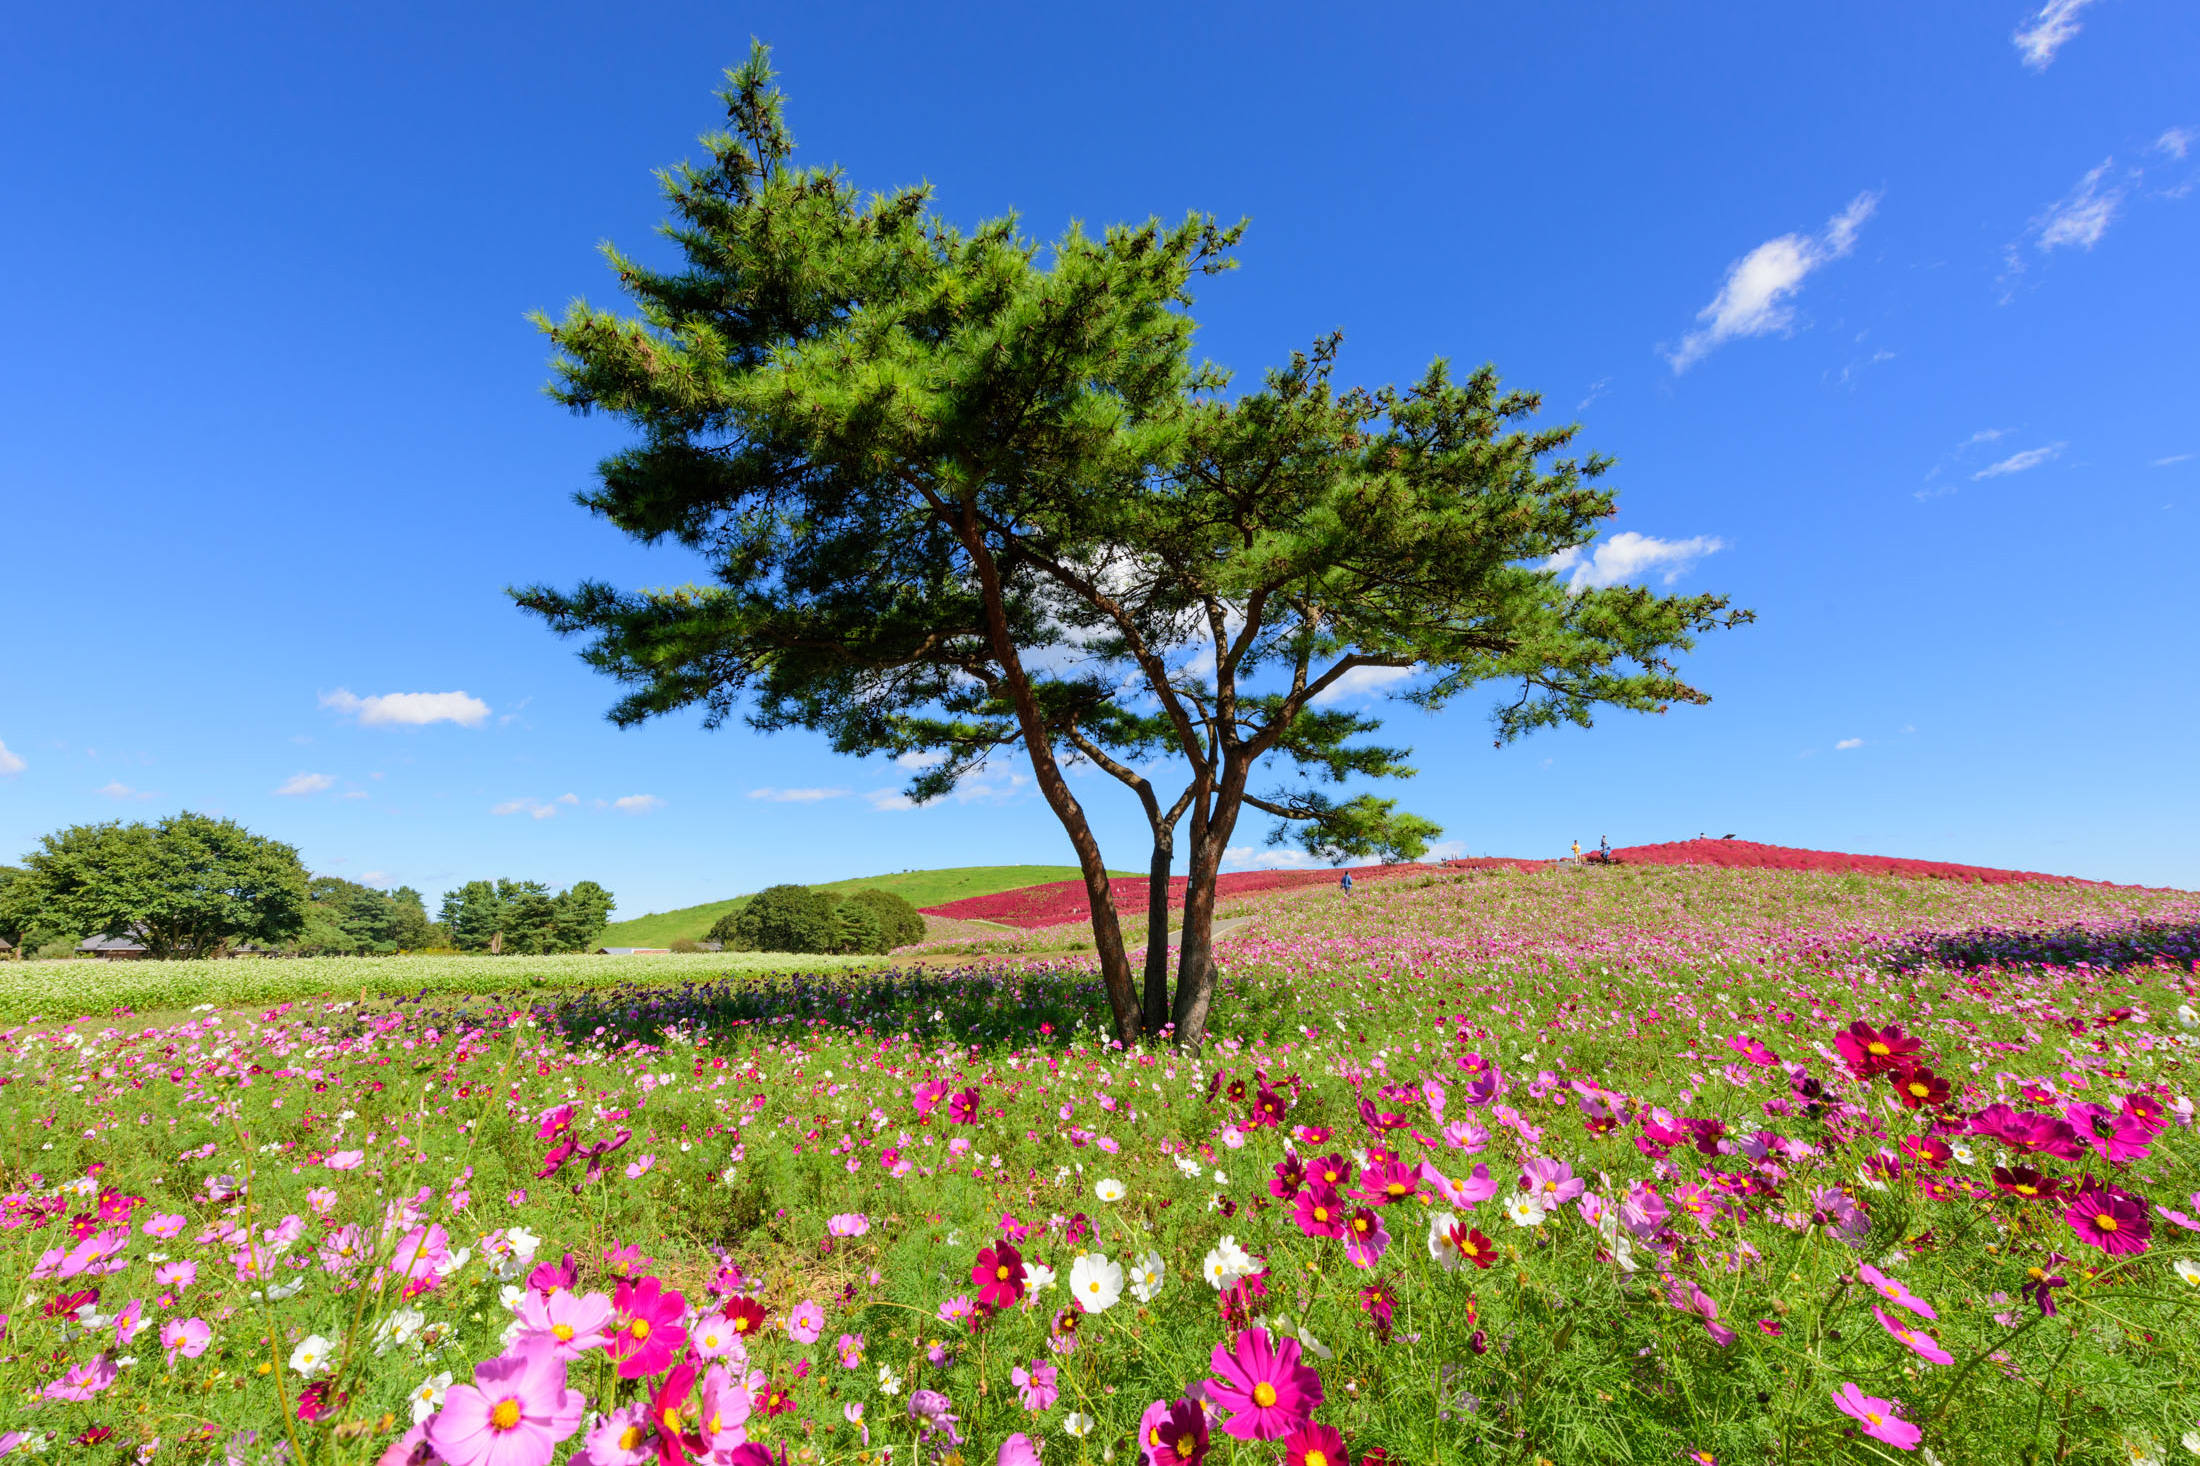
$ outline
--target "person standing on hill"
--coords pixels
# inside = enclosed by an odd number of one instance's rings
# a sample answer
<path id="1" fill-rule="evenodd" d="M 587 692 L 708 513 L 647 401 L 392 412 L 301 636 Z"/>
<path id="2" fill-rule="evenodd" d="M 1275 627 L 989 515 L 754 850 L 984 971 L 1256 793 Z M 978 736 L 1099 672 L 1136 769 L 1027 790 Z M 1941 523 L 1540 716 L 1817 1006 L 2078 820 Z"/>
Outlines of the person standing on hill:
<path id="1" fill-rule="evenodd" d="M 1353 879 L 1351 873 L 1348 869 L 1341 876 L 1340 885 L 1342 893 L 1347 896 L 1351 895 L 1353 888 Z"/>
<path id="2" fill-rule="evenodd" d="M 1577 839 L 1572 842 L 1571 851 L 1571 858 L 1576 865 L 1581 864 L 1581 848 L 1580 843 Z"/>

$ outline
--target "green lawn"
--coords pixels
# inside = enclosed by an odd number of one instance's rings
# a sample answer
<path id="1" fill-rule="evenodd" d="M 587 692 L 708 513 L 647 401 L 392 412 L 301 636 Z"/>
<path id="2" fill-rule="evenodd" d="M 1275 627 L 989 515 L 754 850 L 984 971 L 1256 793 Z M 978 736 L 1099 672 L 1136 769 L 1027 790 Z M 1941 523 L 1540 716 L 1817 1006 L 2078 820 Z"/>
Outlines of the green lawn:
<path id="1" fill-rule="evenodd" d="M 920 908 L 961 899 L 1079 878 L 1079 868 L 1068 866 L 1015 865 L 911 871 L 819 883 L 816 889 L 847 892 L 868 886 L 893 891 Z M 599 946 L 667 946 L 678 939 L 700 940 L 720 916 L 739 910 L 748 900 L 747 895 L 662 913 L 653 913 L 610 925 L 599 939 Z M 1138 872 L 1117 872 L 1113 876 L 1135 876 Z"/>

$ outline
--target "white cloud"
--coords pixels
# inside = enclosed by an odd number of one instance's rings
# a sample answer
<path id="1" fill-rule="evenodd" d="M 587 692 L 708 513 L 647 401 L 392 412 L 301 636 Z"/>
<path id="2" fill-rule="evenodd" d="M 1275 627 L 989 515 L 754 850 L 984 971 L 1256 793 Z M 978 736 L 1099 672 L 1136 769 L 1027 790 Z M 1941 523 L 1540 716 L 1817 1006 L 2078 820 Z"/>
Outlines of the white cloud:
<path id="1" fill-rule="evenodd" d="M 2200 140 L 2200 130 L 2192 127 L 2179 127 L 2166 130 L 2153 145 L 2153 150 L 2178 161 L 2187 156 L 2194 142 Z"/>
<path id="2" fill-rule="evenodd" d="M 644 813 L 663 807 L 666 801 L 656 796 L 648 794 L 635 794 L 616 798 L 612 802 L 613 808 L 632 813 Z"/>
<path id="3" fill-rule="evenodd" d="M 28 766 L 25 760 L 8 749 L 4 741 L 0 739 L 0 776 L 12 777 L 23 772 Z"/>
<path id="4" fill-rule="evenodd" d="M 486 703 L 462 691 L 435 693 L 397 693 L 359 697 L 342 688 L 320 696 L 319 705 L 355 717 L 361 726 L 421 726 L 445 721 L 476 728 L 487 720 L 491 711 Z"/>
<path id="5" fill-rule="evenodd" d="M 2162 467 L 2169 466 L 2190 460 L 2197 455 L 2191 453 L 2184 453 L 2160 458 L 2153 460 L 2151 466 Z M 0 760 L 0 772 L 5 770 L 4 760 Z M 0 746 L 0 753 L 4 753 L 4 746 Z M 22 767 L 19 760 L 16 768 Z"/>
<path id="6" fill-rule="evenodd" d="M 1593 383 L 1587 390 L 1587 394 L 1577 405 L 1576 412 L 1585 410 L 1605 393 L 1612 379 L 1608 375 Z"/>
<path id="7" fill-rule="evenodd" d="M 556 806 L 531 797 L 523 797 L 498 804 L 492 808 L 492 814 L 500 816 L 518 813 L 525 813 L 538 820 L 552 817 L 557 813 Z"/>
<path id="8" fill-rule="evenodd" d="M 1373 694 L 1397 682 L 1414 677 L 1420 671 L 1418 667 L 1359 666 L 1348 670 L 1312 701 L 1315 706 L 1324 706 L 1351 698 Z"/>
<path id="9" fill-rule="evenodd" d="M 1816 236 L 1789 234 L 1767 241 L 1731 265 L 1714 300 L 1696 315 L 1704 326 L 1687 334 L 1668 358 L 1677 374 L 1729 339 L 1785 331 L 1794 317 L 1790 300 L 1811 272 L 1852 251 L 1859 230 L 1876 209 L 1881 193 L 1868 191 L 1860 194 Z"/>
<path id="10" fill-rule="evenodd" d="M 1864 740 L 1860 738 L 1845 738 L 1837 741 L 1834 746 L 1838 750 L 1849 750 L 1863 747 Z"/>
<path id="11" fill-rule="evenodd" d="M 906 752 L 895 757 L 892 761 L 898 766 L 911 769 L 921 769 L 935 767 L 945 762 L 947 758 L 947 752 L 940 750 Z"/>
<path id="12" fill-rule="evenodd" d="M 1663 568 L 1665 584 L 1671 585 L 1698 559 L 1728 547 L 1718 538 L 1701 536 L 1679 541 L 1662 540 L 1632 531 L 1624 531 L 1597 542 L 1586 557 L 1581 546 L 1559 552 L 1544 563 L 1543 569 L 1563 573 L 1571 571 L 1568 588 L 1578 590 L 1586 586 L 1601 588 L 1640 578 Z"/>
<path id="13" fill-rule="evenodd" d="M 581 801 L 577 794 L 568 792 L 557 797 L 553 803 L 572 806 L 578 806 Z"/>
<path id="14" fill-rule="evenodd" d="M 2058 442 L 2042 447 L 2021 451 L 1985 467 L 1970 476 L 1975 481 L 2022 472 L 2039 466 L 2058 456 L 2065 444 Z"/>
<path id="15" fill-rule="evenodd" d="M 2092 0 L 2049 0 L 2010 37 L 2026 66 L 2037 71 L 2046 69 L 2062 46 L 2077 34 L 2081 28 L 2077 16 Z"/>
<path id="16" fill-rule="evenodd" d="M 334 775 L 320 773 L 301 772 L 294 775 L 273 791 L 278 796 L 302 796 L 326 790 L 337 781 Z"/>
<path id="17" fill-rule="evenodd" d="M 849 789 L 836 787 L 778 788 L 769 785 L 748 791 L 747 797 L 752 800 L 788 803 L 810 803 L 844 797 L 852 793 Z"/>
<path id="18" fill-rule="evenodd" d="M 918 804 L 899 789 L 891 788 L 881 788 L 865 792 L 864 797 L 876 811 L 901 811 L 919 808 Z"/>
<path id="19" fill-rule="evenodd" d="M 115 800 L 145 801 L 157 797 L 152 793 L 134 789 L 118 781 L 112 781 L 94 791 Z"/>
<path id="20" fill-rule="evenodd" d="M 1436 861 L 1463 858 L 1468 854 L 1463 840 L 1448 840 L 1431 843 L 1422 859 L 1426 861 Z"/>
<path id="21" fill-rule="evenodd" d="M 2112 156 L 2085 174 L 2071 192 L 2033 220 L 2029 229 L 2037 248 L 2043 253 L 2072 245 L 2089 250 L 2101 240 L 2122 202 L 2125 190 L 2119 185 L 2101 187 L 2115 161 Z"/>
<path id="22" fill-rule="evenodd" d="M 391 873 L 380 871 L 370 871 L 361 873 L 359 879 L 362 884 L 380 886 L 388 884 L 392 879 Z"/>

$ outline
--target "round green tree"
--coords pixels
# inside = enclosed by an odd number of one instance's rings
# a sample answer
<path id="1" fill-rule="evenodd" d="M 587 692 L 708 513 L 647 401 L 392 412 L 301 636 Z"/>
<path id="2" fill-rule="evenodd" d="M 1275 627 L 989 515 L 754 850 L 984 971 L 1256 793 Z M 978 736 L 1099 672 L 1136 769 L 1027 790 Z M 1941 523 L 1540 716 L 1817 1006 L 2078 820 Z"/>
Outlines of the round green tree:
<path id="1" fill-rule="evenodd" d="M 771 886 L 751 897 L 734 921 L 734 931 L 742 950 L 796 953 L 824 953 L 832 950 L 837 935 L 833 900 L 824 894 L 794 883 Z"/>
<path id="2" fill-rule="evenodd" d="M 863 888 L 848 894 L 843 904 L 859 904 L 874 913 L 880 928 L 883 944 L 875 950 L 886 952 L 921 941 L 927 932 L 924 916 L 905 898 L 893 892 L 878 888 Z"/>

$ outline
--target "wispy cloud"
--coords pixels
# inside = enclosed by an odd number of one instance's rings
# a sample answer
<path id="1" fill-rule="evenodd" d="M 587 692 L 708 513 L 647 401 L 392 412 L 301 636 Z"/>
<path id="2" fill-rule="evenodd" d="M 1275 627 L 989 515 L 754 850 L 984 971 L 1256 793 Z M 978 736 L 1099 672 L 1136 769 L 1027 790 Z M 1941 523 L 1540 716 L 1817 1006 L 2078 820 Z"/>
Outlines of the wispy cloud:
<path id="1" fill-rule="evenodd" d="M 2115 163 L 2112 156 L 2085 174 L 2068 194 L 2032 221 L 2032 234 L 2037 248 L 2043 253 L 2071 246 L 2089 250 L 2103 237 L 2122 202 L 2125 192 L 2121 185 L 2102 186 Z"/>
<path id="2" fill-rule="evenodd" d="M 434 693 L 397 693 L 360 697 L 343 688 L 320 696 L 319 705 L 353 717 L 362 726 L 422 726 L 446 721 L 467 727 L 481 726 L 492 712 L 487 703 L 462 691 Z"/>
<path id="3" fill-rule="evenodd" d="M 2197 455 L 2193 453 L 2184 453 L 2164 457 L 2153 460 L 2150 466 L 2165 467 L 2191 460 Z M 4 752 L 4 747 L 0 747 L 0 752 Z"/>
<path id="4" fill-rule="evenodd" d="M 1664 583 L 1671 585 L 1699 559 L 1728 547 L 1719 538 L 1699 536 L 1684 540 L 1668 541 L 1625 530 L 1595 543 L 1585 555 L 1583 547 L 1573 547 L 1551 556 L 1540 568 L 1568 574 L 1569 589 L 1601 588 L 1663 572 Z"/>
<path id="5" fill-rule="evenodd" d="M 1838 750 L 1852 750 L 1863 746 L 1864 740 L 1860 738 L 1845 738 L 1837 741 L 1834 746 Z"/>
<path id="6" fill-rule="evenodd" d="M 873 809 L 883 811 L 898 811 L 911 810 L 921 807 L 898 788 L 879 788 L 866 791 L 863 796 Z"/>
<path id="7" fill-rule="evenodd" d="M 118 781 L 112 781 L 93 792 L 118 801 L 146 801 L 157 797 L 154 793 L 135 789 Z"/>
<path id="8" fill-rule="evenodd" d="M 336 782 L 336 776 L 322 773 L 301 772 L 292 776 L 272 792 L 279 796 L 303 796 L 327 790 Z"/>
<path id="9" fill-rule="evenodd" d="M 4 741 L 0 741 L 0 777 L 12 777 L 21 773 L 28 767 L 27 762 L 21 757 L 8 749 Z"/>
<path id="10" fill-rule="evenodd" d="M 1576 412 L 1585 410 L 1600 397 L 1604 395 L 1612 380 L 1609 375 L 1590 385 L 1585 396 L 1577 405 Z"/>
<path id="11" fill-rule="evenodd" d="M 789 803 L 811 803 L 845 797 L 853 792 L 844 787 L 819 787 L 785 788 L 765 786 L 748 791 L 746 798 L 759 801 Z"/>
<path id="12" fill-rule="evenodd" d="M 1678 374 L 1730 339 L 1786 331 L 1793 321 L 1792 299 L 1810 273 L 1851 252 L 1862 225 L 1872 216 L 1882 195 L 1878 190 L 1859 194 L 1816 235 L 1788 234 L 1769 240 L 1730 265 L 1724 283 L 1710 304 L 1696 314 L 1703 326 L 1685 335 L 1667 359 Z"/>
<path id="13" fill-rule="evenodd" d="M 1374 694 L 1395 683 L 1414 677 L 1420 669 L 1416 667 L 1361 666 L 1347 671 L 1312 701 L 1316 705 L 1328 705 L 1354 698 Z"/>
<path id="14" fill-rule="evenodd" d="M 2012 42 L 2018 49 L 2024 65 L 2036 71 L 2044 71 L 2062 47 L 2082 29 L 2077 17 L 2093 0 L 2049 0 L 2038 11 L 2031 14 L 2012 36 Z"/>
<path id="15" fill-rule="evenodd" d="M 652 794 L 634 794 L 615 798 L 612 802 L 612 806 L 619 810 L 631 813 L 645 813 L 663 807 L 667 801 Z"/>
<path id="16" fill-rule="evenodd" d="M 2058 442 L 2040 447 L 2021 451 L 1974 472 L 1970 477 L 1976 481 L 2023 472 L 2047 463 L 2059 455 L 2066 444 Z"/>
<path id="17" fill-rule="evenodd" d="M 554 817 L 557 812 L 556 805 L 531 797 L 521 797 L 492 806 L 492 814 L 500 816 L 525 813 L 538 820 Z"/>
<path id="18" fill-rule="evenodd" d="M 2182 160 L 2186 158 L 2194 142 L 2200 139 L 2200 130 L 2192 127 L 2177 127 L 2166 130 L 2152 146 L 2153 150 L 2175 160 Z"/>

